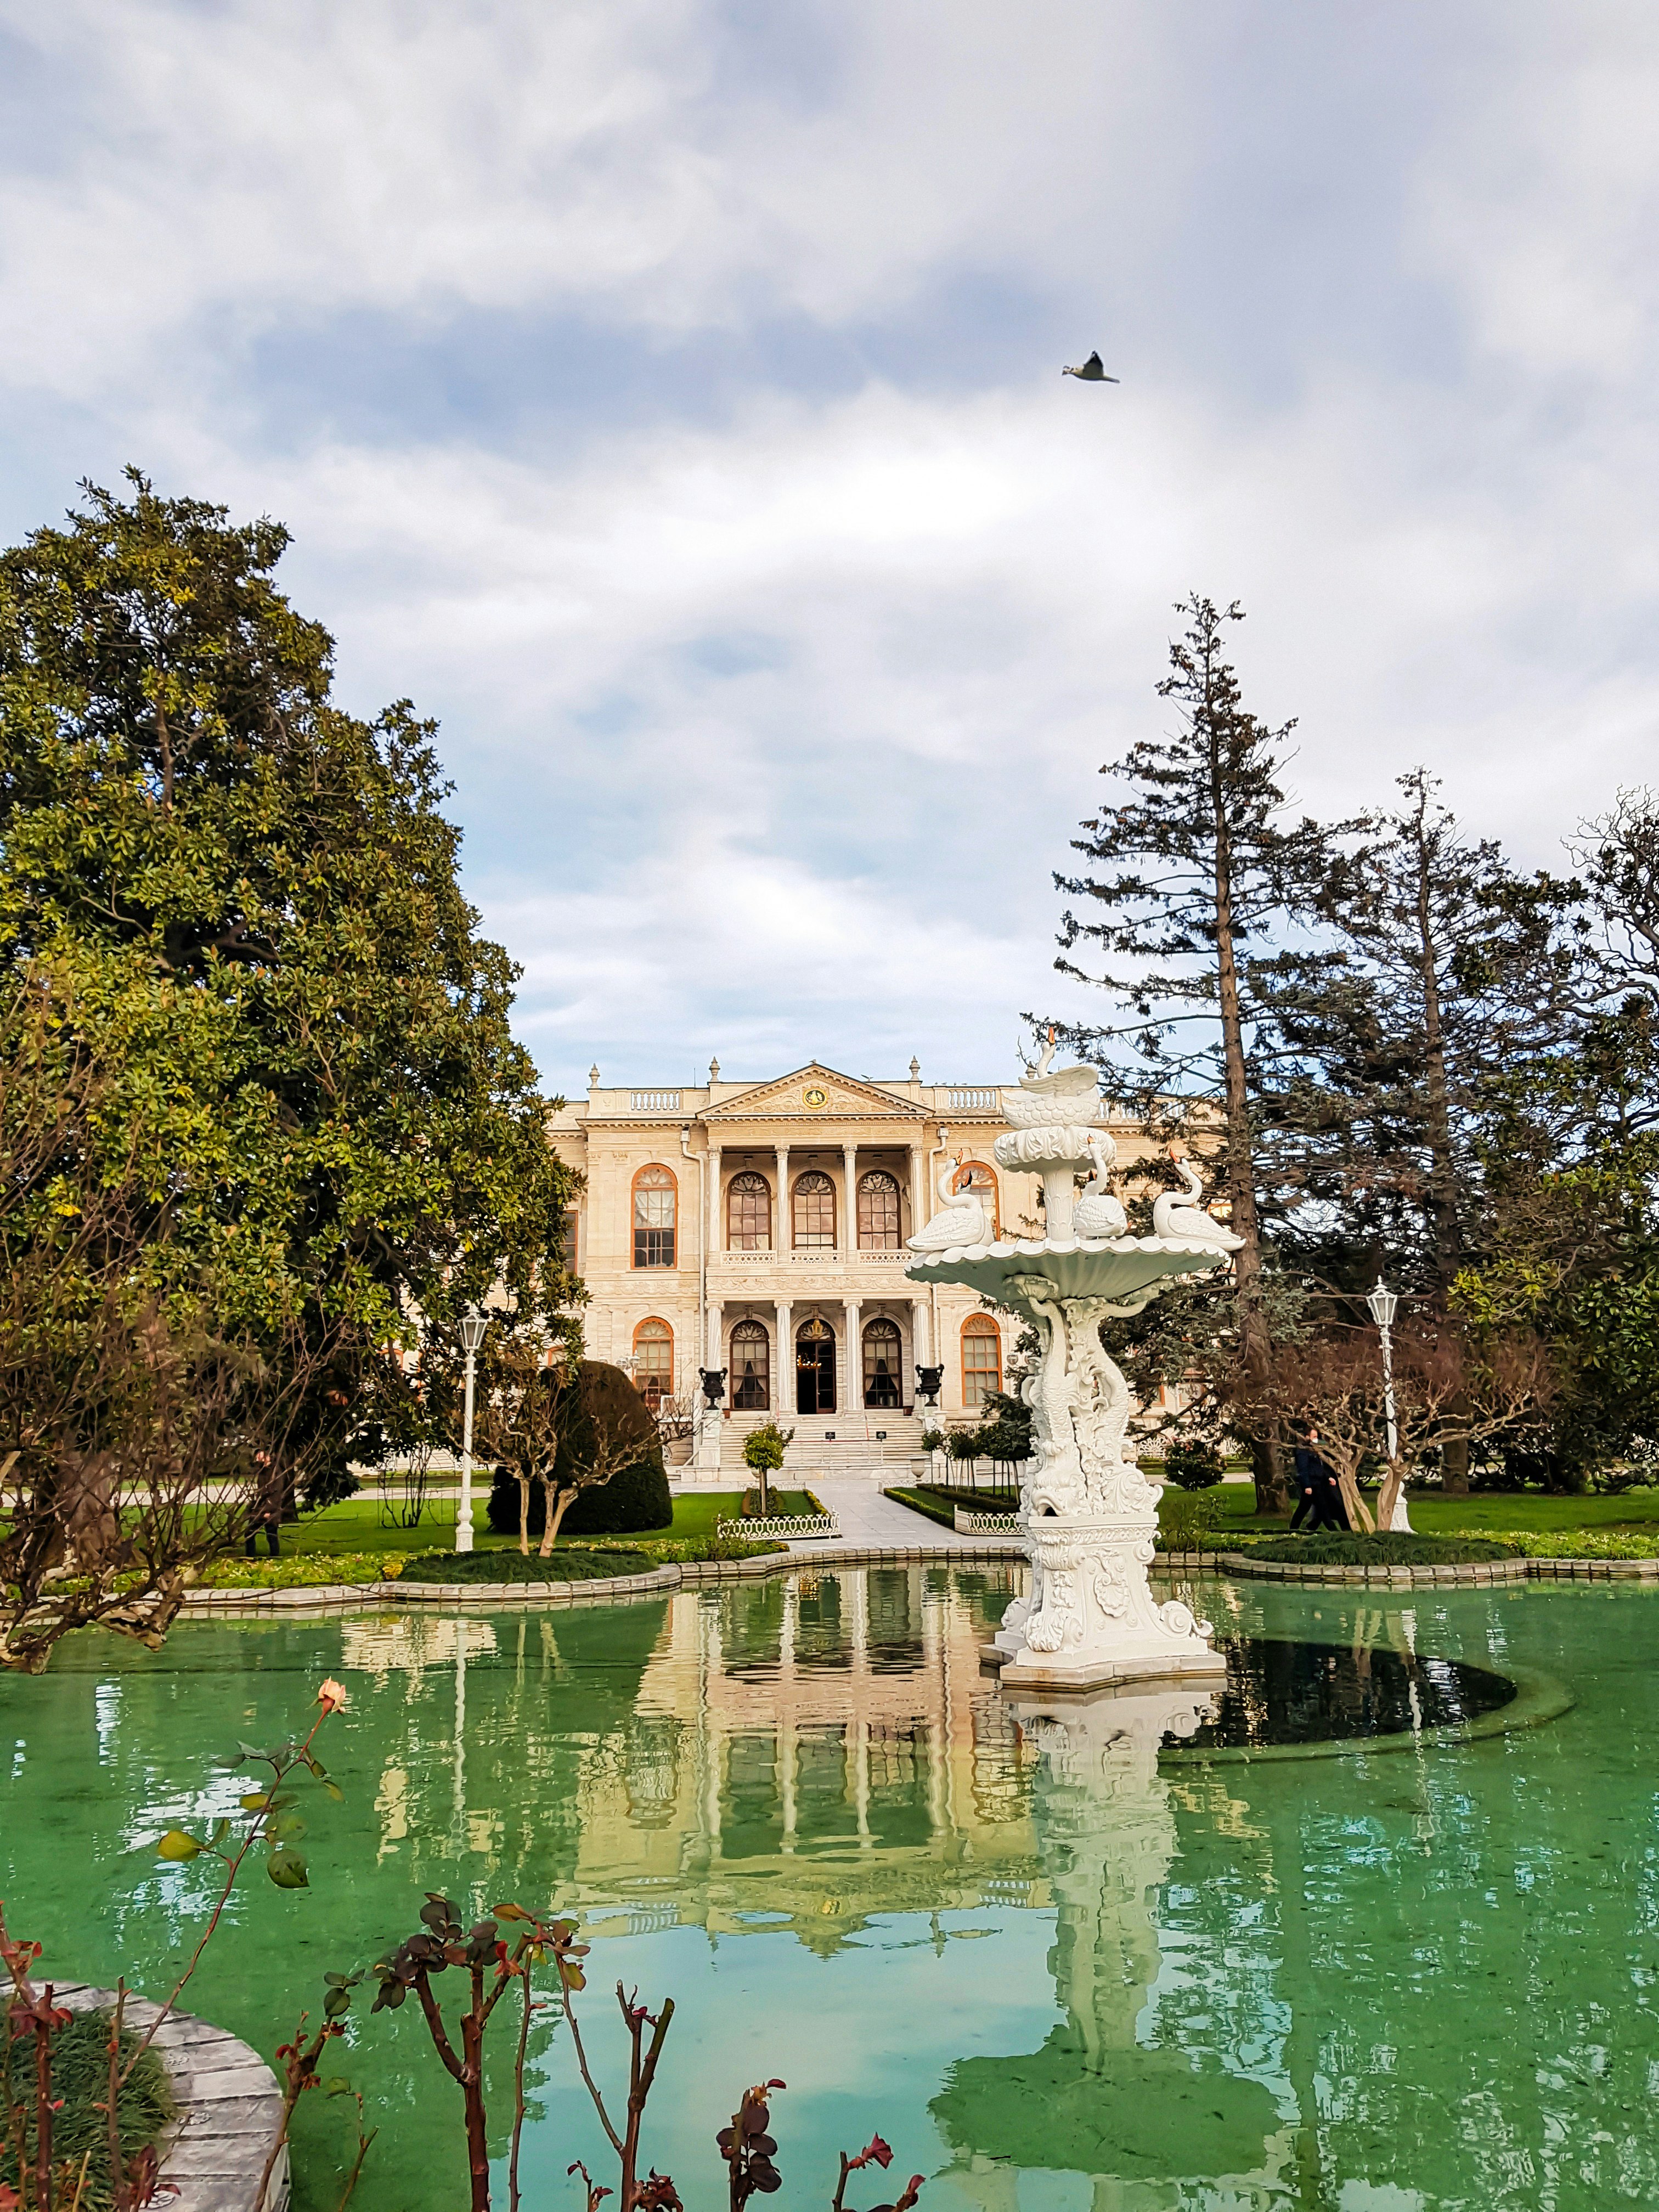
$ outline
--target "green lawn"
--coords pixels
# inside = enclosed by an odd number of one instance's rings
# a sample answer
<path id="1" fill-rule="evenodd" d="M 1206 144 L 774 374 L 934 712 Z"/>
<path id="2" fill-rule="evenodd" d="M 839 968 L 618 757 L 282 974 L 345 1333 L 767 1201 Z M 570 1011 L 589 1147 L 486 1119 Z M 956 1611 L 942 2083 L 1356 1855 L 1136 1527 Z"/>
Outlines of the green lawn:
<path id="1" fill-rule="evenodd" d="M 371 1492 L 283 1526 L 281 1539 L 284 1555 L 386 1553 L 409 1553 L 453 1547 L 456 1508 L 452 1501 L 428 1509 L 415 1528 L 382 1526 L 378 1502 Z M 717 1518 L 737 1518 L 741 1508 L 741 1492 L 732 1491 L 678 1494 L 675 1498 L 672 1528 L 653 1533 L 677 1539 L 713 1535 Z M 518 1545 L 516 1534 L 500 1536 L 489 1529 L 482 1493 L 474 1510 L 475 1547 L 480 1551 Z M 556 1547 L 628 1542 L 629 1538 L 584 1535 L 556 1539 Z M 779 1492 L 778 1498 L 802 1499 L 804 1493 Z M 781 1510 L 805 1512 L 813 1509 L 803 1503 Z M 264 1538 L 260 1537 L 258 1554 L 265 1557 Z"/>
<path id="2" fill-rule="evenodd" d="M 1636 1533 L 1659 1535 L 1659 1488 L 1631 1492 L 1620 1496 L 1559 1496 L 1534 1492 L 1516 1493 L 1476 1493 L 1467 1498 L 1445 1498 L 1437 1491 L 1414 1492 L 1407 1497 L 1413 1528 L 1425 1535 L 1460 1530 L 1495 1534 L 1548 1534 L 1585 1530 L 1611 1534 Z M 1289 1516 L 1257 1516 L 1254 1488 L 1249 1483 L 1226 1482 L 1205 1494 L 1219 1501 L 1218 1534 L 1274 1534 L 1286 1529 Z M 970 1490 L 928 1490 L 948 1523 L 951 1500 L 983 1510 L 997 1510 L 1002 1500 L 982 1490 L 977 1500 Z M 1182 1494 L 1171 1485 L 1163 1493 L 1167 1501 Z M 1375 1492 L 1367 1492 L 1367 1501 L 1375 1510 Z"/>

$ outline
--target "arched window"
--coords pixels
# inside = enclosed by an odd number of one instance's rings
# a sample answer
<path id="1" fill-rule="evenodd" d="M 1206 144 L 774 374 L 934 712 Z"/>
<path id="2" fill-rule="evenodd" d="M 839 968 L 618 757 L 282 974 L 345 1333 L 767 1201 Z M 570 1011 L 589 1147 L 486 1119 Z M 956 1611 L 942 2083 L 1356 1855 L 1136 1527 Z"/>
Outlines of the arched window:
<path id="1" fill-rule="evenodd" d="M 891 1250 L 900 1248 L 900 1188 L 893 1175 L 878 1170 L 866 1174 L 860 1181 L 858 1191 L 858 1245 L 860 1249 Z"/>
<path id="2" fill-rule="evenodd" d="M 997 1180 L 994 1170 L 984 1163 L 970 1160 L 963 1163 L 953 1178 L 952 1189 L 956 1192 L 972 1191 L 978 1194 L 994 1231 L 999 1220 Z"/>
<path id="3" fill-rule="evenodd" d="M 763 1411 L 769 1409 L 769 1339 L 764 1325 L 754 1319 L 745 1319 L 733 1325 L 730 1342 L 730 1364 L 732 1373 L 732 1405 L 735 1411 Z"/>
<path id="4" fill-rule="evenodd" d="M 798 1177 L 793 1192 L 793 1245 L 796 1249 L 833 1249 L 836 1245 L 836 1196 L 830 1177 L 819 1171 L 810 1171 Z"/>
<path id="5" fill-rule="evenodd" d="M 898 1326 L 890 1319 L 878 1318 L 866 1324 L 863 1333 L 863 1402 L 866 1407 L 896 1410 L 902 1404 L 902 1340 Z"/>
<path id="6" fill-rule="evenodd" d="M 771 1245 L 770 1187 L 764 1176 L 757 1172 L 745 1171 L 734 1175 L 728 1187 L 727 1201 L 728 1248 L 733 1250 L 768 1250 Z"/>
<path id="7" fill-rule="evenodd" d="M 673 1395 L 673 1336 L 669 1323 L 657 1317 L 641 1321 L 635 1328 L 633 1340 L 635 1385 L 654 1413 L 663 1399 Z"/>
<path id="8" fill-rule="evenodd" d="M 963 1402 L 967 1408 L 981 1407 L 990 1395 L 1001 1389 L 1000 1334 L 996 1322 L 987 1314 L 975 1314 L 965 1320 L 962 1330 Z"/>
<path id="9" fill-rule="evenodd" d="M 676 1260 L 677 1183 L 672 1170 L 657 1164 L 640 1169 L 633 1181 L 633 1264 L 635 1268 L 675 1267 Z"/>

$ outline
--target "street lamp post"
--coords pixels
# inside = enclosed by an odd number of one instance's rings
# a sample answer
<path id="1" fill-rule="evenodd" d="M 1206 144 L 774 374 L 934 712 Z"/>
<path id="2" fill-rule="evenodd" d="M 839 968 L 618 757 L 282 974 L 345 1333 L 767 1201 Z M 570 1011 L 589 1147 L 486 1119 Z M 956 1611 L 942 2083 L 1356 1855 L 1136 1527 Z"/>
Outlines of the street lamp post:
<path id="1" fill-rule="evenodd" d="M 459 1500 L 456 1532 L 457 1553 L 470 1553 L 474 1548 L 472 1510 L 472 1450 L 476 1357 L 483 1342 L 487 1324 L 485 1316 L 476 1308 L 470 1308 L 459 1322 L 459 1331 L 465 1358 L 463 1443 Z"/>
<path id="2" fill-rule="evenodd" d="M 1376 1285 L 1365 1300 L 1379 1331 L 1383 1376 L 1386 1439 L 1389 1471 L 1392 1475 L 1398 1456 L 1397 1425 L 1391 1354 L 1391 1329 L 1398 1304 L 1398 1296 L 1389 1290 L 1380 1274 Z M 1402 1484 L 1389 1518 L 1389 1528 L 1410 1533 L 1410 1526 L 1404 1499 Z"/>

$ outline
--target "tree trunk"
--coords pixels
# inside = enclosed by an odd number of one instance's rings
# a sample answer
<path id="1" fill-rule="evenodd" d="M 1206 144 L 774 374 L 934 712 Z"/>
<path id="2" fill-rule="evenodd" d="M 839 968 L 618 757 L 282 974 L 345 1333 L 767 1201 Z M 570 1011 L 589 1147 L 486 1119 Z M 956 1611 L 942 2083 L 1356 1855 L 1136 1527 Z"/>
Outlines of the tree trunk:
<path id="1" fill-rule="evenodd" d="M 1234 931 L 1231 835 L 1218 757 L 1219 736 L 1212 726 L 1208 732 L 1213 827 L 1218 1000 L 1223 1047 L 1226 1144 L 1226 1186 L 1232 1231 L 1243 1241 L 1234 1255 L 1238 1299 L 1240 1357 L 1248 1389 L 1261 1388 L 1272 1357 L 1261 1293 L 1261 1259 Z M 1258 1515 L 1277 1515 L 1289 1510 L 1277 1437 L 1261 1439 L 1251 1449 Z"/>
<path id="2" fill-rule="evenodd" d="M 1443 1323 L 1449 1319 L 1449 1297 L 1462 1261 L 1462 1241 L 1458 1214 L 1455 1161 L 1449 1107 L 1449 1090 L 1437 973 L 1438 953 L 1432 906 L 1432 858 L 1426 833 L 1427 791 L 1420 789 L 1415 821 L 1416 901 L 1424 1034 L 1427 1132 L 1430 1156 L 1429 1194 L 1438 1306 Z M 1443 1487 L 1448 1496 L 1468 1494 L 1468 1444 L 1466 1436 L 1449 1440 L 1442 1448 Z M 1467 1401 L 1460 1394 L 1449 1408 L 1455 1421 L 1467 1413 Z"/>
<path id="3" fill-rule="evenodd" d="M 475 1989 L 473 2008 L 460 2019 L 463 2060 L 462 2087 L 464 2096 L 470 2179 L 470 2212 L 489 2212 L 489 2168 L 483 2077 L 482 2049 L 483 2030 L 481 1989 Z M 475 1972 L 475 1985 L 481 1979 Z"/>
<path id="4" fill-rule="evenodd" d="M 521 1474 L 518 1479 L 520 1492 L 520 1546 L 521 1556 L 527 1557 L 529 1553 L 528 1528 L 531 1488 L 530 1479 Z"/>
<path id="5" fill-rule="evenodd" d="M 546 1502 L 544 1528 L 538 1555 L 544 1559 L 550 1556 L 562 1521 L 569 1505 L 578 1493 L 574 1486 L 551 1490 L 544 1486 Z"/>

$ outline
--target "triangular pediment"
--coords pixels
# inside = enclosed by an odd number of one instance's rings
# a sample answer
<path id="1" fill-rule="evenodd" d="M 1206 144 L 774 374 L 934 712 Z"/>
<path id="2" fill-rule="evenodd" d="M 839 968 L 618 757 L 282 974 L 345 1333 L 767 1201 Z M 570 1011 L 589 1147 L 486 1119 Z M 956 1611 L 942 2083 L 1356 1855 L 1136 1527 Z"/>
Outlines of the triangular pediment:
<path id="1" fill-rule="evenodd" d="M 733 1121 L 797 1119 L 805 1123 L 849 1119 L 924 1121 L 928 1117 L 924 1107 L 890 1091 L 814 1062 L 780 1079 L 754 1086 L 706 1109 L 701 1119 L 715 1123 Z"/>

